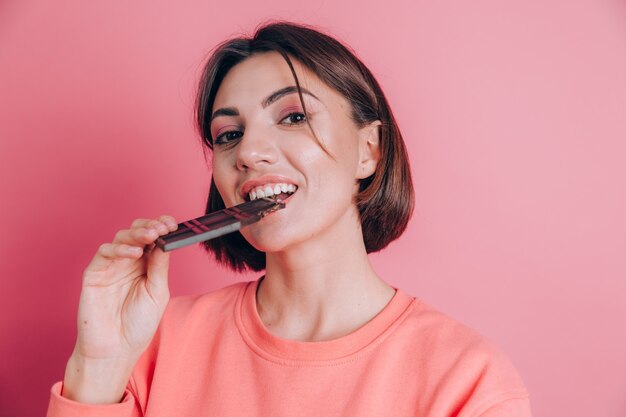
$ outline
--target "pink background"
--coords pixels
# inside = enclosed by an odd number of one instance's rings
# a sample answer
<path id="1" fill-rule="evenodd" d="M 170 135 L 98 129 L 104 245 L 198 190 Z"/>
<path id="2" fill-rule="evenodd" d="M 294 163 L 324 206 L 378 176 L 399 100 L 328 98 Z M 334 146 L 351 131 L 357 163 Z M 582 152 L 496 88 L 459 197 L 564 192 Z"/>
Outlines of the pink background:
<path id="1" fill-rule="evenodd" d="M 201 215 L 210 178 L 193 125 L 192 103 L 196 79 L 207 52 L 218 42 L 273 17 L 316 24 L 352 46 L 379 79 L 395 111 L 409 148 L 417 196 L 416 212 L 404 236 L 372 260 L 383 277 L 475 329 L 506 351 L 526 382 L 536 416 L 586 416 L 623 417 L 626 413 L 626 60 L 626 9 L 624 1 L 381 1 L 376 3 L 274 0 L 261 2 L 43 1 L 5 1 L 0 3 L 0 175 L 2 238 L 0 242 L 0 415 L 5 416 L 43 415 L 52 383 L 61 379 L 75 339 L 75 319 L 82 272 L 100 244 L 111 240 L 117 230 L 128 227 L 134 218 L 173 214 L 179 221 Z M 170 279 L 173 296 L 207 291 L 257 275 L 237 276 L 217 267 L 196 245 L 173 253 Z"/>

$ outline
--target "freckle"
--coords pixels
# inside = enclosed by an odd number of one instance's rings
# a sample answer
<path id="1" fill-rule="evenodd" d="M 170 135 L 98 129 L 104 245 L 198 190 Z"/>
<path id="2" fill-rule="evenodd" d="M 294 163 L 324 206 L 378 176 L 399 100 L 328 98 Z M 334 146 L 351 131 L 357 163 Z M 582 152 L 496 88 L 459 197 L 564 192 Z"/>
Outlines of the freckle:
<path id="1" fill-rule="evenodd" d="M 79 373 L 80 371 L 80 369 L 76 369 L 76 372 Z"/>
<path id="2" fill-rule="evenodd" d="M 82 323 L 87 324 L 87 321 L 86 320 Z"/>

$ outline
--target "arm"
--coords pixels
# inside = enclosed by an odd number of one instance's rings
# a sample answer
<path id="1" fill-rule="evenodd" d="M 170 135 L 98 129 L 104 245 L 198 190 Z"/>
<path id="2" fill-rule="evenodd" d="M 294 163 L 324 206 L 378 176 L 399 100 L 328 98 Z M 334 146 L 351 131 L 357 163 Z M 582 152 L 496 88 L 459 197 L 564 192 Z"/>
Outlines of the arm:
<path id="1" fill-rule="evenodd" d="M 529 399 L 528 397 L 520 397 L 518 398 L 510 398 L 499 402 L 491 406 L 479 414 L 476 414 L 477 417 L 530 417 L 532 416 Z"/>

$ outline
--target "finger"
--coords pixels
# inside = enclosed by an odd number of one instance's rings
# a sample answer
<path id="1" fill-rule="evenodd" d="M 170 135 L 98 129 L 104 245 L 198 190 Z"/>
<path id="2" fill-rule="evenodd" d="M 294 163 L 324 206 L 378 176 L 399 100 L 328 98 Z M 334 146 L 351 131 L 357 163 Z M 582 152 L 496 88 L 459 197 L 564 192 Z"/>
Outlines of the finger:
<path id="1" fill-rule="evenodd" d="M 172 231 L 177 230 L 178 226 L 176 219 L 172 216 L 168 215 L 163 215 L 159 217 L 159 221 L 163 223 Z"/>
<path id="2" fill-rule="evenodd" d="M 123 257 L 128 258 L 134 258 L 142 254 L 142 249 L 139 247 L 123 244 L 106 243 L 101 245 L 99 249 L 99 253 L 103 258 L 112 260 Z"/>
<path id="3" fill-rule="evenodd" d="M 109 243 L 103 243 L 98 249 L 95 255 L 86 269 L 86 271 L 100 271 L 106 269 L 115 259 L 127 258 L 136 259 L 142 256 L 143 252 L 142 248 L 130 245 Z"/>
<path id="4" fill-rule="evenodd" d="M 145 228 L 154 226 L 160 223 L 164 224 L 169 229 L 176 230 L 178 226 L 176 221 L 174 217 L 169 215 L 163 215 L 156 219 L 137 219 L 132 223 L 131 228 L 136 228 L 145 227 Z"/>
<path id="5" fill-rule="evenodd" d="M 134 222 L 132 228 L 118 231 L 113 240 L 114 243 L 124 243 L 132 245 L 146 245 L 154 242 L 159 237 L 174 231 L 179 227 L 171 217 L 171 216 L 166 217 L 162 216 L 163 221 L 143 219 L 139 219 Z"/>
<path id="6" fill-rule="evenodd" d="M 165 252 L 160 248 L 153 244 L 149 248 L 147 271 L 147 280 L 146 285 L 150 288 L 150 293 L 164 301 L 169 298 L 168 276 L 169 270 L 170 252 Z M 175 231 L 178 227 L 176 221 L 172 216 L 164 215 L 158 219 L 167 225 L 169 231 Z"/>
<path id="7" fill-rule="evenodd" d="M 162 234 L 168 233 L 166 227 L 161 225 L 161 229 L 151 227 L 147 228 L 140 227 L 131 229 L 127 229 L 118 231 L 113 239 L 113 243 L 120 244 L 126 244 L 136 246 L 144 246 L 153 242 Z"/>
<path id="8" fill-rule="evenodd" d="M 137 258 L 145 253 L 149 254 L 155 246 L 154 243 L 159 237 L 177 229 L 178 225 L 173 217 L 168 215 L 163 215 L 158 220 L 154 219 L 136 219 L 132 224 L 131 229 L 126 229 L 118 231 L 115 236 L 112 243 L 105 243 L 100 246 L 96 254 L 88 266 L 88 270 L 96 271 L 105 269 L 110 265 L 113 260 L 123 257 Z"/>
<path id="9" fill-rule="evenodd" d="M 155 219 L 147 219 L 139 218 L 141 219 L 136 219 L 132 222 L 131 227 L 131 228 L 144 227 L 150 222 L 154 220 Z"/>

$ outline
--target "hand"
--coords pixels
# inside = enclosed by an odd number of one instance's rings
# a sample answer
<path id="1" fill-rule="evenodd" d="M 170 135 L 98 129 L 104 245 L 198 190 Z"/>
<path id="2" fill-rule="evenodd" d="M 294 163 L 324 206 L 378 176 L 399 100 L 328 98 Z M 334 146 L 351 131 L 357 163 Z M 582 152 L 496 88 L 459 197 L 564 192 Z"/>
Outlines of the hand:
<path id="1" fill-rule="evenodd" d="M 84 272 L 78 312 L 78 336 L 74 351 L 68 362 L 66 369 L 63 388 L 63 396 L 80 402 L 93 403 L 114 403 L 120 400 L 135 363 L 152 340 L 170 297 L 168 285 L 169 252 L 164 252 L 153 243 L 160 237 L 177 229 L 177 224 L 173 217 L 164 215 L 157 219 L 138 219 L 133 222 L 130 229 L 119 230 L 112 243 L 102 244 Z"/>

